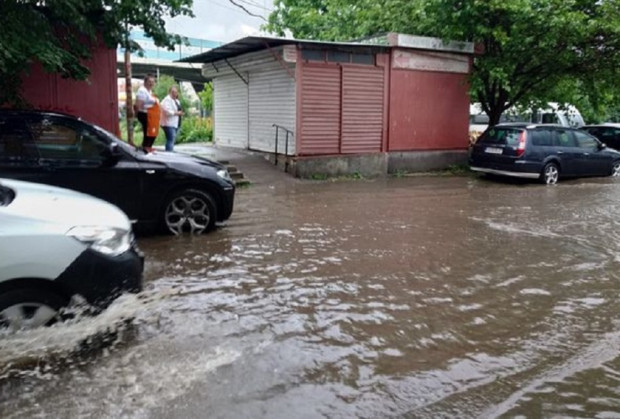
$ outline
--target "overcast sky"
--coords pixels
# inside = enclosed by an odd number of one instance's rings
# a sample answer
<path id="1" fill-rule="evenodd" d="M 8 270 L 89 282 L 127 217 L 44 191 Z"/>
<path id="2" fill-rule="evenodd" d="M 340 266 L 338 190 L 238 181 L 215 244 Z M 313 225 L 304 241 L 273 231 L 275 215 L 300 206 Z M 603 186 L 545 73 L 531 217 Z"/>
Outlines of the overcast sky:
<path id="1" fill-rule="evenodd" d="M 243 10 L 233 4 L 228 0 L 195 0 L 193 9 L 195 18 L 179 17 L 172 19 L 168 19 L 166 28 L 168 32 L 190 37 L 225 42 L 229 42 L 246 36 L 259 34 L 261 24 L 266 23 L 262 18 L 251 16 Z M 260 15 L 266 19 L 273 8 L 273 0 L 232 0 L 243 6 L 253 14 Z"/>

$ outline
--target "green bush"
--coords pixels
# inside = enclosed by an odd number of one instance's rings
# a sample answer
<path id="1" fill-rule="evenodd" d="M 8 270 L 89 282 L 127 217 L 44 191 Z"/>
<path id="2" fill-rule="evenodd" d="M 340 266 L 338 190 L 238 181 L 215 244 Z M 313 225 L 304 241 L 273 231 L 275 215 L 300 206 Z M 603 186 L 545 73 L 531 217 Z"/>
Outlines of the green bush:
<path id="1" fill-rule="evenodd" d="M 213 130 L 211 124 L 210 119 L 193 116 L 191 117 L 183 117 L 182 120 L 181 127 L 177 136 L 176 143 L 201 142 L 208 142 L 212 141 L 213 135 Z"/>
<path id="2" fill-rule="evenodd" d="M 195 142 L 208 142 L 212 141 L 213 135 L 213 131 L 210 119 L 194 116 L 182 118 L 182 123 L 175 142 L 177 144 Z M 134 143 L 139 147 L 142 143 L 142 129 L 140 124 L 135 118 L 134 123 Z M 125 119 L 121 119 L 120 123 L 121 137 L 124 141 L 127 141 L 127 127 Z M 165 145 L 165 134 L 161 128 L 155 141 L 154 145 Z"/>

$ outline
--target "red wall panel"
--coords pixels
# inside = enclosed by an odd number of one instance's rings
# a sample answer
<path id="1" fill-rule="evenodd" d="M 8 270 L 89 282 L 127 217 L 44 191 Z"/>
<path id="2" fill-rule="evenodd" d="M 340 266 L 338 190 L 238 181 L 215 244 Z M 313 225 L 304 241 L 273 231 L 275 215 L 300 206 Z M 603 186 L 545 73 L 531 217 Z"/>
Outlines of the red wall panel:
<path id="1" fill-rule="evenodd" d="M 23 96 L 35 109 L 52 110 L 70 114 L 96 124 L 114 133 L 118 133 L 119 129 L 118 100 L 116 62 L 116 51 L 102 47 L 93 50 L 93 58 L 85 63 L 92 73 L 87 81 L 77 81 L 63 78 L 58 75 L 46 73 L 40 64 L 33 65 L 28 74 L 23 77 Z"/>
<path id="2" fill-rule="evenodd" d="M 392 69 L 390 86 L 389 151 L 428 150 L 464 149 L 468 146 L 469 103 L 467 75 L 455 73 Z"/>

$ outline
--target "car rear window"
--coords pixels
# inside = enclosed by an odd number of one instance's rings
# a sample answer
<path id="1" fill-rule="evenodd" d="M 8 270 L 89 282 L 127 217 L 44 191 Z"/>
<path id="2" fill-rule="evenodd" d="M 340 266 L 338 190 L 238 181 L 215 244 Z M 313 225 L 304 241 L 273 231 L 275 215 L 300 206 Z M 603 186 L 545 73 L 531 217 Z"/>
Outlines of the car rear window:
<path id="1" fill-rule="evenodd" d="M 480 143 L 513 146 L 519 145 L 520 136 L 524 129 L 516 128 L 503 127 L 501 128 L 495 127 L 486 131 L 482 136 L 479 141 Z"/>

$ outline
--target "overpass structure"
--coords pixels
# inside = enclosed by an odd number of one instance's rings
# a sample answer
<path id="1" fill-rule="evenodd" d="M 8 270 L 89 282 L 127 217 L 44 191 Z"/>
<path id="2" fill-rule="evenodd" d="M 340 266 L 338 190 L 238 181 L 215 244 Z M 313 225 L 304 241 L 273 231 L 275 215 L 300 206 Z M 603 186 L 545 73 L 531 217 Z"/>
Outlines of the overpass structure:
<path id="1" fill-rule="evenodd" d="M 210 78 L 204 77 L 201 72 L 202 64 L 177 63 L 165 60 L 149 58 L 137 57 L 131 56 L 132 71 L 132 77 L 141 79 L 147 74 L 152 74 L 156 76 L 163 74 L 171 76 L 179 82 L 190 82 L 197 92 L 201 91 L 204 87 L 204 83 L 209 82 Z M 125 67 L 124 58 L 122 55 L 117 58 L 117 73 L 118 77 L 125 77 Z"/>
<path id="2" fill-rule="evenodd" d="M 196 91 L 201 91 L 205 83 L 211 80 L 201 75 L 202 64 L 175 62 L 187 57 L 206 52 L 221 45 L 221 42 L 194 38 L 186 38 L 189 45 L 177 44 L 172 51 L 158 47 L 141 31 L 131 31 L 131 39 L 139 44 L 142 48 L 142 54 L 131 53 L 132 73 L 133 78 L 142 78 L 148 73 L 156 75 L 163 74 L 172 76 L 179 82 L 190 82 Z M 118 77 L 125 77 L 124 50 L 119 48 L 117 52 L 117 71 Z"/>

